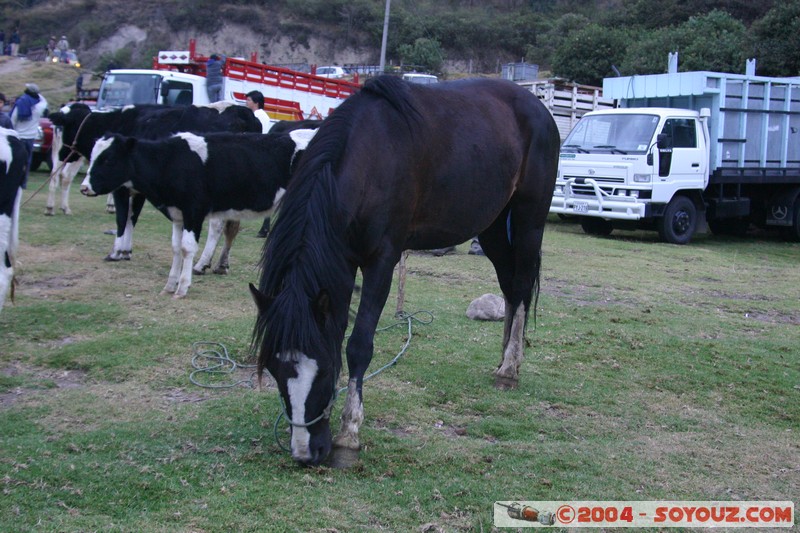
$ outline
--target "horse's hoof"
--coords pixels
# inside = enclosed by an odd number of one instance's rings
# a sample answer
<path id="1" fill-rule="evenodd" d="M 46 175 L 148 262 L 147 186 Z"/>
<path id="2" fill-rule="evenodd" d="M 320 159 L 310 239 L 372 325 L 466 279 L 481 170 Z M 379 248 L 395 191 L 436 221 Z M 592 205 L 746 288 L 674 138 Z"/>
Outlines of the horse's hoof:
<path id="1" fill-rule="evenodd" d="M 62 209 L 63 214 L 68 216 L 71 215 L 72 215 L 72 211 L 68 209 Z"/>
<path id="2" fill-rule="evenodd" d="M 117 262 L 121 260 L 122 260 L 122 258 L 114 256 L 110 254 L 104 258 L 104 261 L 109 262 Z"/>
<path id="3" fill-rule="evenodd" d="M 518 379 L 495 375 L 495 388 L 499 390 L 513 390 L 518 388 Z"/>
<path id="4" fill-rule="evenodd" d="M 47 216 L 53 216 L 55 215 L 54 210 L 52 207 L 47 207 L 44 213 Z"/>
<path id="5" fill-rule="evenodd" d="M 334 447 L 330 459 L 330 467 L 341 469 L 351 468 L 357 464 L 359 457 L 359 451 L 350 448 Z"/>
<path id="6" fill-rule="evenodd" d="M 220 275 L 227 275 L 229 272 L 229 268 L 225 267 L 222 268 L 218 267 L 213 270 L 214 275 L 215 274 Z"/>
<path id="7" fill-rule="evenodd" d="M 209 267 L 202 267 L 204 268 L 200 269 L 193 268 L 192 271 L 194 275 L 203 275 L 205 274 L 205 270 Z"/>

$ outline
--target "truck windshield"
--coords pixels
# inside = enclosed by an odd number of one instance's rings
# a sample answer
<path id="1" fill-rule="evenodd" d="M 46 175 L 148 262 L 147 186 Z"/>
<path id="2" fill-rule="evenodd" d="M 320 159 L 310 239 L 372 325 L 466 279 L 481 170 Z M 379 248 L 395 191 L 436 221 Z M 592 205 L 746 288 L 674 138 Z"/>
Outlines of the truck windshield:
<path id="1" fill-rule="evenodd" d="M 581 119 L 569 134 L 562 147 L 562 152 L 569 152 L 588 153 L 593 152 L 626 153 L 645 153 L 650 146 L 659 119 L 658 115 L 638 114 L 619 114 L 586 116 Z"/>
<path id="2" fill-rule="evenodd" d="M 156 104 L 162 76 L 155 74 L 119 74 L 109 73 L 102 82 L 97 107 L 101 109 L 108 107 L 118 107 L 135 104 Z"/>

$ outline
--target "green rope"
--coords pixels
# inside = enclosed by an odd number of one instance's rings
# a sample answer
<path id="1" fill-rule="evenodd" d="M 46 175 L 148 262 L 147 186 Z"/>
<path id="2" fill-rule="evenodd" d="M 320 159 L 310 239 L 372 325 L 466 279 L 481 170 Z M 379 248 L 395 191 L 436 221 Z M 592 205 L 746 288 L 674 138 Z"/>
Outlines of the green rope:
<path id="1" fill-rule="evenodd" d="M 217 389 L 232 388 L 242 384 L 250 388 L 254 388 L 257 381 L 257 372 L 252 372 L 250 378 L 220 383 L 212 383 L 206 380 L 218 379 L 218 376 L 229 376 L 233 374 L 239 369 L 254 369 L 256 365 L 241 364 L 234 360 L 229 354 L 225 345 L 217 342 L 205 341 L 199 341 L 192 344 L 193 352 L 191 363 L 194 370 L 189 374 L 189 379 L 194 385 L 204 388 Z M 432 324 L 434 317 L 430 311 L 419 311 L 412 314 L 401 312 L 396 315 L 397 322 L 381 328 L 377 329 L 376 333 L 385 331 L 403 325 L 407 325 L 407 335 L 405 343 L 399 352 L 387 363 L 365 377 L 363 381 L 369 380 L 396 364 L 407 351 L 411 342 L 414 321 L 422 325 Z M 275 421 L 273 428 L 275 439 L 279 447 L 287 453 L 291 450 L 281 442 L 278 429 L 280 422 L 286 415 L 281 398 L 281 412 Z M 334 391 L 335 395 L 332 404 L 341 393 L 347 390 L 346 386 Z M 207 376 L 203 381 L 198 379 L 199 374 Z"/>
<path id="2" fill-rule="evenodd" d="M 239 363 L 230 356 L 225 345 L 217 342 L 200 341 L 192 344 L 193 356 L 191 362 L 192 366 L 195 370 L 190 373 L 189 380 L 194 384 L 200 387 L 215 389 L 231 388 L 243 384 L 250 388 L 254 388 L 257 381 L 257 372 L 252 372 L 249 378 L 232 382 L 218 383 L 213 383 L 206 381 L 200 382 L 196 376 L 201 375 L 210 376 L 205 379 L 215 379 L 219 375 L 232 375 L 239 369 L 249 369 L 256 368 L 256 365 L 248 365 Z M 208 346 L 213 348 L 204 348 Z"/>

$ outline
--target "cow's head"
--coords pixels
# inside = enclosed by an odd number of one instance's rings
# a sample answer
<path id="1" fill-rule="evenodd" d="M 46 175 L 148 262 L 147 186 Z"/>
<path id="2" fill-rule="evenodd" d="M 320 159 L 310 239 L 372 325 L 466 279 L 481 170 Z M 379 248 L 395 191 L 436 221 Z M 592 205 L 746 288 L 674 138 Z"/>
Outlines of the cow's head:
<path id="1" fill-rule="evenodd" d="M 61 128 L 63 145 L 58 154 L 60 161 L 72 162 L 76 161 L 82 156 L 88 156 L 94 142 L 97 138 L 93 138 L 90 129 L 84 123 L 92 111 L 87 104 L 79 103 L 73 103 L 62 107 L 58 112 L 52 113 L 48 116 L 54 126 Z"/>
<path id="2" fill-rule="evenodd" d="M 87 196 L 95 196 L 112 192 L 122 186 L 130 186 L 133 175 L 132 153 L 138 142 L 135 138 L 118 135 L 104 137 L 96 142 L 91 154 L 91 161 L 84 180 L 81 186 L 81 193 Z"/>

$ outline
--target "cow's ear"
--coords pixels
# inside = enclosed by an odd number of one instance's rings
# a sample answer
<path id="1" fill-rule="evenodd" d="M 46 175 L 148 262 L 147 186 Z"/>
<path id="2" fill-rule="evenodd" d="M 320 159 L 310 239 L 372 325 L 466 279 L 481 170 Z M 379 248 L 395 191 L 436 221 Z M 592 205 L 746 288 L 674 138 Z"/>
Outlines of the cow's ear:
<path id="1" fill-rule="evenodd" d="M 252 296 L 254 300 L 260 315 L 266 312 L 272 303 L 273 299 L 262 292 L 251 283 L 249 283 L 249 288 Z"/>

